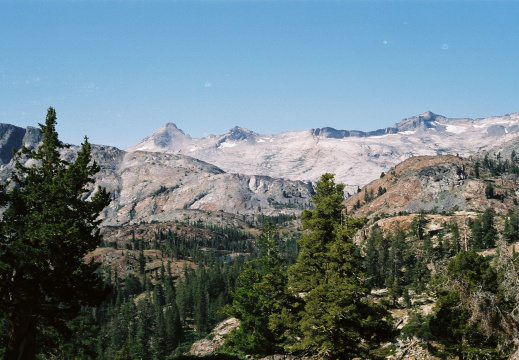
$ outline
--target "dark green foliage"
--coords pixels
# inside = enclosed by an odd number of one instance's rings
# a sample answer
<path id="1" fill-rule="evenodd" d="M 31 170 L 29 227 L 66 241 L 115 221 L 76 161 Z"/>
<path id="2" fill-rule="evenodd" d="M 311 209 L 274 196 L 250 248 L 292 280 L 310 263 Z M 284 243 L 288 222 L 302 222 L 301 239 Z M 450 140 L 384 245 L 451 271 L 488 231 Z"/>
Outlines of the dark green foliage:
<path id="1" fill-rule="evenodd" d="M 449 225 L 451 236 L 450 249 L 450 253 L 446 255 L 449 256 L 453 256 L 457 254 L 460 251 L 461 247 L 461 235 L 460 237 L 459 227 L 456 221 L 452 221 Z"/>
<path id="2" fill-rule="evenodd" d="M 208 360 L 241 360 L 241 358 L 237 356 L 226 354 L 215 354 L 213 355 L 208 355 L 203 357 L 203 359 Z M 181 356 L 169 358 L 172 360 L 194 360 L 199 359 L 201 358 L 197 356 L 187 355 L 179 355 Z"/>
<path id="3" fill-rule="evenodd" d="M 370 189 L 366 188 L 364 194 L 364 202 L 367 203 L 371 202 L 374 198 L 374 194 L 373 189 Z"/>
<path id="4" fill-rule="evenodd" d="M 487 208 L 484 213 L 480 215 L 472 221 L 470 225 L 472 233 L 472 248 L 477 249 L 486 249 L 490 248 L 495 247 L 495 243 L 498 233 L 495 227 L 495 210 L 492 208 Z"/>
<path id="5" fill-rule="evenodd" d="M 194 296 L 194 323 L 197 333 L 199 337 L 206 334 L 210 329 L 208 319 L 208 303 L 209 301 L 206 286 L 207 281 L 208 281 L 206 272 L 204 268 L 199 268 L 197 272 L 196 285 Z"/>
<path id="6" fill-rule="evenodd" d="M 356 210 L 360 208 L 361 206 L 360 200 L 356 200 L 358 201 L 353 205 L 353 210 Z"/>
<path id="7" fill-rule="evenodd" d="M 426 226 L 428 221 L 425 215 L 425 211 L 421 210 L 418 215 L 416 215 L 413 219 L 411 226 L 411 234 L 415 236 L 418 240 L 422 240 L 424 239 Z"/>
<path id="8" fill-rule="evenodd" d="M 288 287 L 297 293 L 304 293 L 303 307 L 297 316 L 298 324 L 293 339 L 299 339 L 290 345 L 290 349 L 310 352 L 321 358 L 334 358 L 349 359 L 361 356 L 367 357 L 370 350 L 380 342 L 390 340 L 395 334 L 389 322 L 390 315 L 383 306 L 372 301 L 367 297 L 369 290 L 359 279 L 363 277 L 358 249 L 352 241 L 353 234 L 364 224 L 363 219 L 344 218 L 343 209 L 344 184 L 335 185 L 332 174 L 324 174 L 316 185 L 316 193 L 313 199 L 315 209 L 304 211 L 302 218 L 304 228 L 310 231 L 299 240 L 301 248 L 297 262 L 289 270 L 290 278 Z"/>
<path id="9" fill-rule="evenodd" d="M 425 316 L 418 312 L 413 311 L 410 314 L 408 322 L 402 329 L 400 333 L 400 338 L 405 339 L 416 337 L 424 341 L 432 340 L 433 337 L 430 331 L 429 326 L 430 316 Z"/>
<path id="10" fill-rule="evenodd" d="M 486 259 L 473 251 L 468 252 L 463 250 L 458 253 L 456 257 L 449 262 L 447 269 L 452 277 L 457 278 L 458 282 L 465 284 L 470 290 L 478 290 L 494 292 L 497 291 L 497 275 L 494 269 L 490 265 Z"/>
<path id="11" fill-rule="evenodd" d="M 468 354 L 485 354 L 493 358 L 500 358 L 496 352 L 499 339 L 497 332 L 489 329 L 487 320 L 493 322 L 496 314 L 492 314 L 498 304 L 492 304 L 487 303 L 498 290 L 497 274 L 485 258 L 472 251 L 468 252 L 461 250 L 455 258 L 451 260 L 447 268 L 448 272 L 441 283 L 434 313 L 429 323 L 430 330 L 435 339 L 445 346 L 444 352 L 451 356 L 457 356 L 461 360 Z M 447 278 L 453 286 L 449 288 L 444 287 L 447 283 Z M 497 322 L 492 325 L 498 330 L 500 326 Z"/>
<path id="12" fill-rule="evenodd" d="M 374 226 L 371 230 L 371 232 L 366 244 L 365 249 L 366 254 L 364 258 L 364 264 L 367 274 L 369 277 L 369 283 L 371 287 L 382 288 L 385 284 L 385 280 L 389 271 L 389 253 L 390 241 L 384 237 L 384 235 L 378 226 Z"/>
<path id="13" fill-rule="evenodd" d="M 480 177 L 480 166 L 481 166 L 479 161 L 476 161 L 474 167 L 474 175 L 478 180 Z"/>
<path id="14" fill-rule="evenodd" d="M 385 236 L 377 226 L 374 226 L 365 244 L 364 250 L 366 255 L 362 260 L 365 267 L 368 278 L 369 285 L 378 288 L 387 288 L 394 305 L 396 305 L 396 299 L 403 295 L 406 288 L 410 288 L 419 293 L 423 291 L 430 276 L 430 272 L 427 268 L 427 264 L 437 254 L 433 251 L 430 238 L 425 237 L 421 247 L 412 246 L 407 242 L 407 238 L 414 239 L 414 233 L 407 235 L 398 225 L 392 233 Z"/>
<path id="15" fill-rule="evenodd" d="M 519 241 L 519 209 L 515 208 L 514 210 L 509 210 L 505 218 L 505 223 L 503 231 L 503 235 L 506 240 L 509 244 Z"/>
<path id="16" fill-rule="evenodd" d="M 273 354 L 282 350 L 280 333 L 271 330 L 271 318 L 279 314 L 289 295 L 286 294 L 287 276 L 281 258 L 278 256 L 276 238 L 277 229 L 268 221 L 263 225 L 262 232 L 258 238 L 261 257 L 246 264 L 243 273 L 237 278 L 237 286 L 234 292 L 232 305 L 227 308 L 227 314 L 240 319 L 240 327 L 231 333 L 227 347 L 233 351 L 243 354 L 262 355 Z"/>
<path id="17" fill-rule="evenodd" d="M 61 160 L 59 150 L 65 147 L 59 140 L 55 129 L 56 115 L 54 109 L 49 108 L 45 124 L 40 126 L 43 136 L 42 144 L 34 151 L 24 148 L 14 156 L 15 168 L 10 185 L 0 199 L 5 210 L 0 226 L 0 314 L 10 319 L 9 339 L 5 359 L 23 358 L 32 360 L 38 351 L 37 337 L 43 336 L 43 328 L 62 334 L 71 333 L 67 322 L 78 315 L 82 306 L 98 304 L 107 294 L 107 288 L 97 272 L 98 264 L 83 262 L 83 256 L 100 245 L 101 237 L 98 229 L 100 212 L 109 204 L 109 194 L 99 187 L 86 201 L 86 195 L 92 192 L 93 176 L 100 170 L 95 162 L 91 163 L 91 147 L 86 139 L 73 162 L 68 163 Z M 23 162 L 31 159 L 34 165 L 24 166 Z"/>
<path id="18" fill-rule="evenodd" d="M 436 338 L 446 346 L 448 351 L 453 355 L 457 355 L 461 359 L 465 350 L 466 345 L 465 341 L 469 333 L 477 331 L 473 325 L 469 324 L 470 312 L 461 306 L 461 300 L 460 295 L 456 292 L 452 291 L 441 296 L 436 303 L 436 308 L 434 316 L 430 321 L 430 326 L 431 332 Z"/>
<path id="19" fill-rule="evenodd" d="M 494 198 L 494 186 L 493 184 L 489 182 L 486 186 L 485 189 L 485 196 L 487 199 L 491 199 Z"/>

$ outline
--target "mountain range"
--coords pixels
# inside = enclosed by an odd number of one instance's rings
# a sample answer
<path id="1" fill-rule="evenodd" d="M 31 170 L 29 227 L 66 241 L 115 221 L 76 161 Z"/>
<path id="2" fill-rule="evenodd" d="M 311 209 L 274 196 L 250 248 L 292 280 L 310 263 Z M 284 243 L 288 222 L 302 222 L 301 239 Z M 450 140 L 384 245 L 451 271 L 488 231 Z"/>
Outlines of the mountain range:
<path id="1" fill-rule="evenodd" d="M 272 216 L 280 214 L 298 214 L 303 209 L 309 207 L 313 189 L 311 182 L 293 181 L 259 175 L 245 175 L 226 172 L 214 165 L 182 154 L 168 154 L 138 151 L 126 152 L 111 146 L 92 145 L 92 156 L 102 169 L 96 176 L 96 184 L 105 188 L 112 194 L 112 201 L 102 214 L 104 226 L 116 226 L 143 222 L 184 221 L 196 222 L 201 221 L 224 226 L 238 226 L 237 221 L 251 220 L 257 214 Z M 23 146 L 35 150 L 42 138 L 39 129 L 32 127 L 25 129 L 7 124 L 0 124 L 0 181 L 9 180 L 13 169 L 12 149 L 19 149 Z M 79 148 L 73 145 L 62 150 L 62 158 L 67 161 L 74 159 Z"/>
<path id="2" fill-rule="evenodd" d="M 359 186 L 366 184 L 379 176 L 382 172 L 386 173 L 399 163 L 408 158 L 414 156 L 451 154 L 465 157 L 506 142 L 519 134 L 519 113 L 479 119 L 457 119 L 449 118 L 429 112 L 405 119 L 390 127 L 368 132 L 345 130 L 338 130 L 328 127 L 299 131 L 286 132 L 274 135 L 259 134 L 245 128 L 235 127 L 224 135 L 212 135 L 202 138 L 193 138 L 181 130 L 174 123 L 168 123 L 126 151 L 146 151 L 188 155 L 215 165 L 224 171 L 252 175 L 262 175 L 314 182 L 325 172 L 335 173 L 337 181 L 344 183 L 350 193 Z"/>
<path id="3" fill-rule="evenodd" d="M 376 191 L 378 186 L 388 187 L 388 193 L 368 206 L 372 207 L 390 196 L 394 204 L 403 190 L 391 190 L 387 184 L 395 167 L 406 159 L 414 156 L 454 154 L 448 158 L 452 165 L 439 165 L 433 178 L 447 174 L 453 178 L 451 186 L 459 180 L 458 168 L 470 167 L 454 155 L 466 156 L 501 150 L 508 155 L 516 147 L 519 130 L 519 113 L 481 119 L 451 119 L 429 112 L 403 120 L 392 127 L 370 132 L 352 131 L 323 128 L 282 133 L 277 135 L 262 135 L 237 126 L 224 135 L 211 135 L 200 139 L 192 138 L 170 122 L 125 151 L 109 146 L 93 145 L 93 156 L 102 169 L 96 177 L 96 184 L 106 187 L 112 194 L 112 202 L 103 214 L 105 226 L 168 221 L 203 221 L 225 225 L 236 225 L 236 221 L 248 221 L 258 215 L 296 214 L 311 206 L 312 184 L 325 172 L 336 173 L 336 181 L 345 183 L 352 196 L 359 188 L 381 177 L 381 173 L 390 174 L 384 179 L 369 186 Z M 35 127 L 22 128 L 7 124 L 0 124 L 0 180 L 9 179 L 12 169 L 12 149 L 19 149 L 23 146 L 35 149 L 41 140 L 41 133 Z M 407 199 L 394 209 L 410 211 L 414 209 L 413 190 L 406 189 Z M 438 205 L 443 210 L 448 210 L 453 206 L 466 207 L 461 196 Z M 74 159 L 78 146 L 62 150 L 64 159 Z M 431 180 L 423 188 L 427 190 L 424 196 L 430 200 L 431 196 L 427 191 L 439 192 L 430 186 L 444 183 Z M 383 211 L 363 206 L 359 211 L 363 213 Z M 421 181 L 429 175 L 421 173 L 412 178 Z"/>

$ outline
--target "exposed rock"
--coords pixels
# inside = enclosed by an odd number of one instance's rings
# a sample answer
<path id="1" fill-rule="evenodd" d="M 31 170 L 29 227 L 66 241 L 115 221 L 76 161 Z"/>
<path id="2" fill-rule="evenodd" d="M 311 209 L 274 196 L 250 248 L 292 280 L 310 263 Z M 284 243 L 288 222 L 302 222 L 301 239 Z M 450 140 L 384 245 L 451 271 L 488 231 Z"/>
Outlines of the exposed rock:
<path id="1" fill-rule="evenodd" d="M 516 137 L 519 130 L 519 113 L 482 119 L 452 119 L 429 112 L 405 119 L 391 127 L 372 131 L 340 130 L 329 127 L 317 128 L 304 131 L 295 131 L 272 135 L 259 134 L 236 126 L 224 135 L 213 135 L 203 138 L 192 138 L 176 129 L 174 133 L 164 127 L 127 150 L 130 151 L 144 150 L 189 155 L 216 165 L 224 171 L 252 175 L 264 175 L 295 180 L 316 181 L 325 172 L 335 173 L 337 182 L 343 182 L 350 193 L 358 186 L 366 184 L 379 176 L 381 172 L 387 172 L 403 160 L 413 156 L 455 154 L 467 157 L 480 151 L 503 143 Z M 163 141 L 165 132 L 171 135 L 169 142 Z"/>
<path id="2" fill-rule="evenodd" d="M 426 348 L 422 347 L 417 339 L 411 339 L 413 340 L 399 341 L 397 344 L 397 351 L 395 356 L 391 356 L 386 359 L 390 360 L 439 360 L 440 358 L 434 356 L 429 353 Z"/>
<path id="3" fill-rule="evenodd" d="M 305 356 L 299 357 L 301 356 L 287 355 L 278 354 L 276 355 L 271 355 L 257 360 L 311 360 L 314 358 Z M 251 358 L 249 359 L 254 359 L 252 358 Z"/>
<path id="4" fill-rule="evenodd" d="M 235 329 L 239 326 L 239 320 L 235 318 L 231 318 L 226 320 L 225 320 L 217 325 L 208 338 L 206 338 L 196 341 L 191 347 L 189 353 L 191 355 L 200 356 L 204 356 L 209 355 L 213 353 L 224 344 L 224 335 Z"/>
<path id="5" fill-rule="evenodd" d="M 353 195 L 345 201 L 349 213 L 353 213 L 358 216 L 375 216 L 382 213 L 395 214 L 402 212 L 416 213 L 421 210 L 437 212 L 444 212 L 473 209 L 482 211 L 491 206 L 499 213 L 503 213 L 513 206 L 513 196 L 504 196 L 515 188 L 515 179 L 500 178 L 496 191 L 501 193 L 494 198 L 488 200 L 484 194 L 488 181 L 467 176 L 473 172 L 474 161 L 456 156 L 448 156 L 430 156 L 412 157 L 399 164 L 383 177 L 373 181 L 361 189 L 360 193 Z M 366 191 L 373 192 L 374 199 L 366 203 Z M 353 210 L 354 205 L 358 202 L 362 205 L 359 209 Z M 385 191 L 382 195 L 378 195 L 379 187 Z"/>
<path id="6" fill-rule="evenodd" d="M 8 124 L 0 124 L 0 165 L 7 164 L 11 160 L 12 156 L 12 150 L 15 149 L 17 150 L 21 148 L 22 142 L 25 135 L 25 129 Z"/>
<path id="7" fill-rule="evenodd" d="M 98 185 L 107 189 L 112 195 L 112 203 L 102 212 L 103 225 L 121 225 L 131 223 L 178 220 L 186 221 L 194 217 L 207 223 L 216 223 L 220 225 L 224 214 L 247 216 L 260 213 L 268 216 L 280 214 L 298 214 L 304 209 L 309 207 L 313 190 L 312 183 L 271 178 L 267 176 L 252 176 L 227 173 L 215 166 L 185 155 L 141 152 L 128 153 L 113 147 L 92 145 L 92 157 L 99 165 L 101 170 L 96 176 L 95 189 Z M 4 126 L 4 144 L 24 145 L 31 148 L 36 148 L 41 140 L 41 135 L 37 129 L 27 131 L 22 133 L 17 128 Z M 67 161 L 72 161 L 77 156 L 78 146 L 73 146 L 62 150 L 62 158 Z M 0 169 L 0 178 L 9 179 L 14 164 L 10 163 Z M 94 194 L 96 190 L 86 194 L 86 198 Z M 0 154 L 4 148 L 0 146 Z"/>

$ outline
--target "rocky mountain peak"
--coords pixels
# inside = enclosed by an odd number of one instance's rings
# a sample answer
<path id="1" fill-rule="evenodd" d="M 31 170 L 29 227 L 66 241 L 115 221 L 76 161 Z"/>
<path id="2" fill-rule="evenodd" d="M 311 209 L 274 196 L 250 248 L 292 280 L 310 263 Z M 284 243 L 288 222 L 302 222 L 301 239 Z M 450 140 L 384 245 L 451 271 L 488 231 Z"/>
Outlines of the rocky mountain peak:
<path id="1" fill-rule="evenodd" d="M 346 130 L 338 130 L 334 128 L 330 127 L 322 127 L 324 128 L 311 129 L 312 135 L 313 135 L 317 137 L 328 138 L 334 138 L 339 139 L 344 138 L 350 136 L 350 132 Z"/>
<path id="2" fill-rule="evenodd" d="M 137 144 L 125 150 L 130 152 L 135 151 L 168 151 L 175 152 L 183 148 L 185 144 L 191 141 L 191 137 L 187 135 L 172 122 L 166 124 Z"/>
<path id="3" fill-rule="evenodd" d="M 269 135 L 257 134 L 250 130 L 237 126 L 224 134 L 192 139 L 170 123 L 162 128 L 162 135 L 158 137 L 159 130 L 127 151 L 134 151 L 138 150 L 189 155 L 217 166 L 227 172 L 255 175 L 264 175 L 294 180 L 315 181 L 325 172 L 335 173 L 337 181 L 345 183 L 348 191 L 354 191 L 360 185 L 366 184 L 402 161 L 412 156 L 458 154 L 462 156 L 474 155 L 477 151 L 499 145 L 519 135 L 519 113 L 475 120 L 463 118 L 448 118 L 430 111 L 420 114 L 405 119 L 393 126 L 371 131 L 349 130 L 338 130 L 331 127 L 326 127 Z"/>
<path id="4" fill-rule="evenodd" d="M 395 127 L 400 131 L 406 131 L 423 130 L 435 127 L 435 122 L 439 120 L 443 120 L 447 118 L 436 114 L 430 111 L 425 112 L 425 113 L 408 118 L 407 118 L 396 124 L 395 123 Z"/>
<path id="5" fill-rule="evenodd" d="M 171 122 L 168 122 L 162 127 L 166 130 L 170 132 L 179 132 L 184 135 L 186 134 L 179 128 L 178 128 L 176 124 Z"/>
<path id="6" fill-rule="evenodd" d="M 227 134 L 226 133 L 222 139 L 222 141 L 228 140 L 235 141 L 250 140 L 254 140 L 257 134 L 252 131 L 248 129 L 237 126 L 234 126 Z"/>

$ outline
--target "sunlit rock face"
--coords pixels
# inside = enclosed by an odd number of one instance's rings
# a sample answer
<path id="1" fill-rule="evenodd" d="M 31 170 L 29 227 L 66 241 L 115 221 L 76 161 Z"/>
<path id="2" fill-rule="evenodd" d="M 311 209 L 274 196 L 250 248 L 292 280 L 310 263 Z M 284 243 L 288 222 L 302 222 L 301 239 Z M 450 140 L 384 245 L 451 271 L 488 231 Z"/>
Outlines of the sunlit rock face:
<path id="1" fill-rule="evenodd" d="M 325 172 L 336 173 L 336 180 L 345 183 L 348 191 L 352 191 L 378 177 L 382 172 L 386 172 L 402 161 L 412 156 L 429 155 L 443 155 L 447 154 L 468 156 L 511 140 L 519 134 L 519 113 L 501 116 L 478 119 L 453 119 L 429 112 L 405 119 L 390 127 L 366 132 L 351 130 L 338 130 L 328 127 L 270 135 L 259 134 L 236 126 L 224 135 L 211 135 L 204 138 L 191 138 L 171 123 L 166 125 L 127 150 L 130 152 L 140 150 L 189 155 L 215 165 L 227 172 L 255 175 L 263 175 L 294 180 L 315 181 Z"/>
<path id="2" fill-rule="evenodd" d="M 299 214 L 302 210 L 311 207 L 310 200 L 313 193 L 313 188 L 310 182 L 288 180 L 259 175 L 245 175 L 226 172 L 214 165 L 182 154 L 171 154 L 140 151 L 128 153 L 112 146 L 92 145 L 92 156 L 100 168 L 91 191 L 84 195 L 86 200 L 95 193 L 99 185 L 111 193 L 111 204 L 102 212 L 103 225 L 121 225 L 145 222 L 178 220 L 183 221 L 203 221 L 207 223 L 218 223 L 222 221 L 248 220 L 253 215 L 262 214 L 268 216 L 275 216 L 281 214 Z M 4 147 L 19 148 L 23 145 L 34 150 L 41 141 L 41 135 L 36 128 L 27 129 L 5 126 L 0 131 L 3 143 L 0 153 L 5 152 Z M 75 144 L 61 150 L 62 160 L 73 161 L 79 149 Z M 7 162 L 0 167 L 0 180 L 4 181 L 10 178 L 13 167 L 13 162 Z"/>

